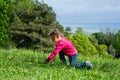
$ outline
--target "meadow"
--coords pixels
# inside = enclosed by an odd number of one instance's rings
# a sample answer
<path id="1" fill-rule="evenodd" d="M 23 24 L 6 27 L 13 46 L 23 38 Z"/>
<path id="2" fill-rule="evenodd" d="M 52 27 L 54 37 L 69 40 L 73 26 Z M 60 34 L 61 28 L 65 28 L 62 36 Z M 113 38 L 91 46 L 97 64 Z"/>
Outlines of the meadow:
<path id="1" fill-rule="evenodd" d="M 94 66 L 93 69 L 89 70 L 85 68 L 74 68 L 71 66 L 70 65 L 66 66 L 62 64 L 61 63 L 58 57 L 59 56 L 55 57 L 51 63 L 47 64 L 44 63 L 45 58 L 46 58 L 50 55 L 42 52 L 36 52 L 31 50 L 19 49 L 12 49 L 8 50 L 4 49 L 0 49 L 0 80 L 120 80 L 120 60 L 118 59 L 112 58 L 111 56 L 107 57 L 103 56 L 85 56 L 78 54 L 79 55 L 77 60 L 78 62 L 83 61 L 90 60 Z"/>

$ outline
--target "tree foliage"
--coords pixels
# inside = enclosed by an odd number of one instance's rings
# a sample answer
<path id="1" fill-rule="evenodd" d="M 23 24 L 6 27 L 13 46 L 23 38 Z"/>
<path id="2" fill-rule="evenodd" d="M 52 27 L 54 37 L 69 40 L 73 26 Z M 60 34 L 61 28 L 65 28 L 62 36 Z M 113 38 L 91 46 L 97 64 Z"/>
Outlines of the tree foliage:
<path id="1" fill-rule="evenodd" d="M 107 50 L 107 46 L 104 44 L 98 44 L 98 40 L 94 37 L 96 36 L 91 35 L 90 37 L 89 35 L 89 39 L 91 43 L 95 46 L 100 56 L 107 56 L 108 54 Z"/>
<path id="2" fill-rule="evenodd" d="M 116 55 L 114 56 L 119 57 L 120 57 L 120 29 L 115 35 L 115 37 L 112 43 L 113 46 L 116 50 Z"/>
<path id="3" fill-rule="evenodd" d="M 82 28 L 81 27 L 77 27 L 76 31 L 74 32 L 77 34 L 84 35 L 85 34 Z"/>
<path id="4" fill-rule="evenodd" d="M 9 8 L 9 4 L 7 4 L 5 0 L 0 0 L 0 46 L 3 46 L 7 44 L 7 42 L 9 39 L 8 31 L 9 25 L 10 12 L 8 11 L 10 11 Z"/>
<path id="5" fill-rule="evenodd" d="M 15 43 L 17 48 L 24 48 L 22 47 L 27 48 L 38 49 L 46 51 L 50 50 L 47 48 L 50 48 L 52 46 L 52 42 L 49 40 L 47 39 L 49 39 L 49 35 L 48 35 L 50 30 L 56 27 L 60 29 L 62 31 L 63 31 L 63 27 L 59 24 L 60 23 L 56 21 L 56 15 L 52 8 L 53 7 L 50 7 L 46 4 L 45 3 L 31 0 L 20 0 L 16 1 L 12 7 L 12 14 L 13 16 L 11 20 L 12 22 L 10 29 L 10 33 L 12 38 L 12 41 L 13 39 Z"/>
<path id="6" fill-rule="evenodd" d="M 106 31 L 106 33 L 101 32 L 93 33 L 92 36 L 94 36 L 98 41 L 98 46 L 99 44 L 98 49 L 100 46 L 101 45 L 106 45 L 107 47 L 107 52 L 110 54 L 115 55 L 115 51 L 116 52 L 113 46 L 112 47 L 112 43 L 114 40 L 115 34 L 109 31 Z M 95 43 L 94 42 L 94 44 L 95 44 Z M 97 46 L 96 45 L 96 47 L 97 47 Z"/>
<path id="7" fill-rule="evenodd" d="M 65 28 L 64 35 L 65 36 L 67 37 L 69 35 L 73 33 L 70 31 L 72 31 L 70 27 L 69 26 Z"/>
<path id="8" fill-rule="evenodd" d="M 86 55 L 96 55 L 97 54 L 97 50 L 96 49 L 90 42 L 87 36 L 85 35 L 75 34 L 73 35 L 69 35 L 68 38 L 73 42 L 76 47 L 78 51 L 78 53 Z"/>
<path id="9" fill-rule="evenodd" d="M 98 46 L 98 40 L 94 37 L 96 36 L 91 35 L 88 37 L 91 43 L 97 48 Z"/>

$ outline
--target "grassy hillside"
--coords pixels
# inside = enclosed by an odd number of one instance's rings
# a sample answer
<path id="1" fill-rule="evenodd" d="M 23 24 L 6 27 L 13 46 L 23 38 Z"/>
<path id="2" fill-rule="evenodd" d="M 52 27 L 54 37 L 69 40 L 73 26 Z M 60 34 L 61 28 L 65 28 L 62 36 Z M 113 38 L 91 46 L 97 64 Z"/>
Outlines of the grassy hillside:
<path id="1" fill-rule="evenodd" d="M 79 54 L 79 59 L 78 57 L 77 61 L 81 61 L 90 60 L 94 66 L 95 67 L 91 70 L 83 69 L 74 69 L 73 67 L 69 66 L 60 65 L 60 62 L 58 56 L 50 63 L 48 64 L 44 64 L 44 61 L 48 54 L 44 54 L 43 52 L 36 52 L 29 50 L 25 50 L 21 49 L 19 50 L 15 49 L 9 50 L 0 49 L 0 80 L 120 80 L 120 60 L 117 60 L 109 57 L 105 57 L 89 56 L 90 57 L 83 56 Z"/>

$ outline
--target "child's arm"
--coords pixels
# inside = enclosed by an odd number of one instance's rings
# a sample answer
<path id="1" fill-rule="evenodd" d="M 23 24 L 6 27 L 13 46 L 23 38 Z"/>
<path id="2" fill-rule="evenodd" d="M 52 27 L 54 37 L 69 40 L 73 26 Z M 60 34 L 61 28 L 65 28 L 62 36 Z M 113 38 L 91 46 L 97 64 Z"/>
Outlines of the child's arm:
<path id="1" fill-rule="evenodd" d="M 47 59 L 47 62 L 50 62 L 59 52 L 60 51 L 64 48 L 65 45 L 64 42 L 59 42 L 58 44 L 57 42 L 56 48 L 54 50 Z"/>
<path id="2" fill-rule="evenodd" d="M 47 63 L 49 63 L 59 52 L 62 48 L 60 47 L 56 47 L 54 50 L 46 60 Z"/>

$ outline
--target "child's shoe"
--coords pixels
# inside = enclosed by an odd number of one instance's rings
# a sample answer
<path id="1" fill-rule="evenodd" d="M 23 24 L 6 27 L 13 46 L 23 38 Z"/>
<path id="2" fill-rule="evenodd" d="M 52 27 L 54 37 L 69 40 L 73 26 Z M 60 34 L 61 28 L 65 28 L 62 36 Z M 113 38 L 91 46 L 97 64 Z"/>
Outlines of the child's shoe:
<path id="1" fill-rule="evenodd" d="M 93 67 L 93 66 L 90 61 L 87 61 L 85 62 L 87 69 L 92 69 Z"/>

